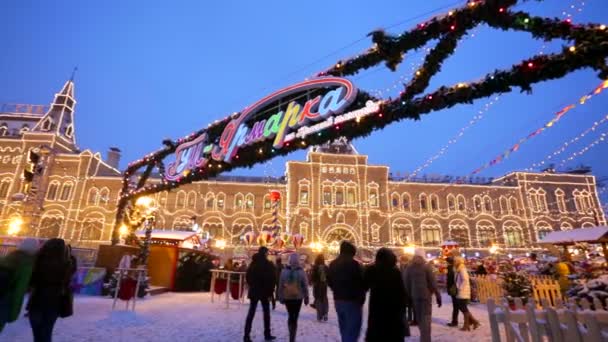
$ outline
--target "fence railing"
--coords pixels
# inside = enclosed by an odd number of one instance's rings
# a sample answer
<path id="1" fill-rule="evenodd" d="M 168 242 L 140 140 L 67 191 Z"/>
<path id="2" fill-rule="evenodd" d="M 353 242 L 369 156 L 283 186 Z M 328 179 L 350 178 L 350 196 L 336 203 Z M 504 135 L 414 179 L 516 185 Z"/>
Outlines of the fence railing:
<path id="1" fill-rule="evenodd" d="M 488 300 L 487 306 L 490 323 L 490 328 L 493 342 L 501 342 L 504 335 L 506 342 L 516 341 L 521 342 L 538 342 L 547 340 L 558 342 L 599 342 L 608 340 L 608 311 L 603 310 L 603 305 L 599 305 L 597 310 L 585 309 L 585 305 L 573 305 L 566 307 L 560 298 L 556 300 L 556 306 L 551 306 L 548 300 L 544 299 L 539 303 L 531 299 L 524 307 L 521 299 L 516 298 L 513 307 L 504 300 L 497 302 L 493 299 Z M 587 301 L 587 307 L 591 305 Z"/>
<path id="2" fill-rule="evenodd" d="M 541 301 L 546 300 L 552 305 L 555 306 L 558 300 L 563 300 L 560 287 L 558 282 L 549 276 L 531 276 L 529 277 L 533 290 L 532 296 L 536 303 L 541 303 Z M 492 298 L 496 303 L 506 296 L 506 294 L 502 286 L 502 279 L 484 275 L 482 276 L 473 276 L 472 278 L 476 283 L 479 302 L 485 304 Z"/>

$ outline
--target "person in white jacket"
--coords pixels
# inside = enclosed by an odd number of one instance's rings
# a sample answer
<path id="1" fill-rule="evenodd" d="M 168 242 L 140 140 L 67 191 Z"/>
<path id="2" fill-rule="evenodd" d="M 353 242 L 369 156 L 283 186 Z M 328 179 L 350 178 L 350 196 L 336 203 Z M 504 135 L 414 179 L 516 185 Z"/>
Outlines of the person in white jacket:
<path id="1" fill-rule="evenodd" d="M 461 330 L 464 331 L 471 331 L 471 326 L 476 330 L 480 325 L 479 321 L 476 320 L 469 311 L 467 306 L 471 296 L 471 289 L 469 275 L 463 257 L 454 257 L 454 265 L 455 281 L 457 289 L 456 301 L 458 309 L 463 313 L 464 319 L 464 324 Z"/>

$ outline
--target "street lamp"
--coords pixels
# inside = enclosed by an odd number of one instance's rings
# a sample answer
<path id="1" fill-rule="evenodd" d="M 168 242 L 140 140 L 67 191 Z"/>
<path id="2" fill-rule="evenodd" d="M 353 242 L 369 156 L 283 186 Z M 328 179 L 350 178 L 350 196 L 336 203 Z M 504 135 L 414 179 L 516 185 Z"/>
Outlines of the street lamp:
<path id="1" fill-rule="evenodd" d="M 416 246 L 413 244 L 408 244 L 407 246 L 403 247 L 403 252 L 404 254 L 413 256 L 415 253 Z"/>
<path id="2" fill-rule="evenodd" d="M 10 220 L 8 230 L 8 234 L 11 235 L 15 236 L 16 235 L 20 232 L 23 221 L 20 217 L 14 217 Z"/>

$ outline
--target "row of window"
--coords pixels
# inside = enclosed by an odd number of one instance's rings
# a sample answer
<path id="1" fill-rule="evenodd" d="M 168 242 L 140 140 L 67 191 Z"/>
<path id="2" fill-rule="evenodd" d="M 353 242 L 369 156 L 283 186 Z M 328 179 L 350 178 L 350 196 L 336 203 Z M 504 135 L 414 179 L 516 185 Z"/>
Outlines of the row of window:
<path id="1" fill-rule="evenodd" d="M 2 123 L 1 125 L 0 123 L 0 136 L 4 136 L 11 135 L 15 136 L 17 135 L 21 135 L 24 133 L 29 131 L 30 129 L 29 125 L 25 124 L 23 124 L 21 129 L 18 130 L 16 129 L 9 130 L 8 126 L 6 123 Z"/>
<path id="2" fill-rule="evenodd" d="M 47 189 L 46 200 L 51 201 L 59 200 L 60 201 L 67 201 L 71 199 L 72 192 L 74 185 L 71 181 L 66 182 L 62 185 L 57 181 L 51 181 Z"/>
<path id="3" fill-rule="evenodd" d="M 174 209 L 197 209 L 197 194 L 194 190 L 187 193 L 184 191 L 179 191 L 176 196 L 176 199 Z M 250 193 L 245 195 L 241 193 L 237 193 L 234 197 L 232 209 L 236 211 L 253 211 L 255 206 L 255 196 Z M 216 195 L 213 193 L 208 193 L 204 198 L 204 209 L 209 210 L 224 210 L 226 206 L 226 195 L 222 193 Z M 273 208 L 269 193 L 263 197 L 263 207 L 264 211 L 269 211 Z M 167 198 L 167 193 L 165 191 L 159 195 L 158 201 L 161 206 L 166 206 Z"/>
<path id="4" fill-rule="evenodd" d="M 572 192 L 572 198 L 574 201 L 576 212 L 583 213 L 591 212 L 595 207 L 592 194 L 586 190 L 581 191 L 577 189 Z M 547 195 L 545 190 L 540 188 L 536 189 L 533 188 L 528 190 L 528 200 L 533 211 L 538 212 L 549 212 L 549 207 L 547 203 Z M 554 193 L 558 210 L 562 213 L 569 212 L 568 207 L 565 192 L 561 189 L 557 189 Z"/>
<path id="5" fill-rule="evenodd" d="M 110 190 L 106 187 L 102 188 L 101 190 L 95 187 L 94 187 L 89 190 L 87 197 L 87 205 L 91 205 L 95 206 L 100 205 L 107 205 L 110 201 Z"/>

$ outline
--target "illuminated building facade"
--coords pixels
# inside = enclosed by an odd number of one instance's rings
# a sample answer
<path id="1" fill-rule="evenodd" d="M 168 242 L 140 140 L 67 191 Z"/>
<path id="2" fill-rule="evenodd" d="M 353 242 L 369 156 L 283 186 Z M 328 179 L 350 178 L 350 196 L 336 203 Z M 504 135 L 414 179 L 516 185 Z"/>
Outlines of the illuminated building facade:
<path id="1" fill-rule="evenodd" d="M 455 184 L 453 180 L 433 179 L 422 182 L 393 177 L 388 167 L 368 164 L 367 156 L 359 154 L 348 141 L 342 139 L 330 144 L 310 149 L 306 161 L 287 162 L 285 176 L 280 178 L 248 177 L 220 177 L 183 186 L 175 191 L 157 193 L 154 198 L 161 208 L 156 223 L 157 228 L 190 229 L 193 215 L 203 230 L 234 245 L 242 243 L 239 237 L 250 231 L 270 230 L 273 226 L 272 205 L 269 192 L 277 189 L 282 195 L 278 216 L 281 229 L 302 234 L 308 242 L 327 242 L 349 239 L 362 246 L 398 246 L 410 243 L 432 247 L 446 240 L 454 240 L 469 248 L 484 248 L 494 242 L 511 248 L 531 246 L 547 232 L 607 224 L 597 194 L 595 177 L 585 174 L 515 172 L 485 184 Z M 25 222 L 20 234 L 44 237 L 62 237 L 76 244 L 109 243 L 121 181 L 119 169 L 120 150 L 111 147 L 105 160 L 100 154 L 77 148 L 74 126 L 74 84 L 70 79 L 49 106 L 16 105 L 0 107 L 0 220 L 4 234 L 11 217 L 22 216 Z"/>

